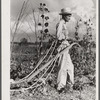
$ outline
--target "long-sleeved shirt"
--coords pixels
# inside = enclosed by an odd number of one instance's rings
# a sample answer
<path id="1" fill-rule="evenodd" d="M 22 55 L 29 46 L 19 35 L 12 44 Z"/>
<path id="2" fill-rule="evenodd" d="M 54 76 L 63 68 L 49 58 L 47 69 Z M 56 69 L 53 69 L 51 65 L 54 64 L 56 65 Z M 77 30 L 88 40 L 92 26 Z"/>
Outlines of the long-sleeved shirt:
<path id="1" fill-rule="evenodd" d="M 68 39 L 68 30 L 66 26 L 66 23 L 62 18 L 58 24 L 57 24 L 56 28 L 57 32 L 56 30 L 57 37 L 59 40 L 66 39 Z"/>
<path id="2" fill-rule="evenodd" d="M 69 46 L 69 44 L 67 40 L 69 38 L 68 35 L 68 30 L 66 26 L 66 23 L 62 18 L 58 24 L 57 24 L 56 28 L 56 32 L 58 40 L 63 40 L 61 39 L 65 40 L 63 41 L 61 46 L 60 44 L 60 48 L 59 46 L 58 50 L 59 51 L 67 46 Z"/>

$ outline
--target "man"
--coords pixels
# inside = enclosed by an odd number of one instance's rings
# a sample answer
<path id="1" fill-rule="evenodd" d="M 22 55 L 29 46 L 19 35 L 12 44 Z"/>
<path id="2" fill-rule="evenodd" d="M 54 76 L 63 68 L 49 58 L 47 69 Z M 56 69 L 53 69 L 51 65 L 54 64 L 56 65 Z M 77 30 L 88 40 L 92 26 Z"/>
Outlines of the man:
<path id="1" fill-rule="evenodd" d="M 66 82 L 68 82 L 68 75 L 70 80 L 69 82 L 71 85 L 71 87 L 74 83 L 74 67 L 71 60 L 70 56 L 69 51 L 64 52 L 62 55 L 61 55 L 59 59 L 61 59 L 60 62 L 61 62 L 60 67 L 60 69 L 58 75 L 57 81 L 58 87 L 57 86 L 58 91 L 59 91 L 65 87 L 66 86 Z M 69 38 L 68 35 L 68 30 L 66 26 L 66 23 L 69 22 L 70 18 L 72 14 L 70 10 L 71 9 L 62 9 L 60 14 L 62 18 L 61 18 L 59 23 L 57 24 L 56 31 L 57 29 L 56 33 L 57 31 L 57 36 L 58 40 L 62 41 L 62 42 L 58 49 L 58 52 L 66 47 L 70 45 L 67 40 Z"/>

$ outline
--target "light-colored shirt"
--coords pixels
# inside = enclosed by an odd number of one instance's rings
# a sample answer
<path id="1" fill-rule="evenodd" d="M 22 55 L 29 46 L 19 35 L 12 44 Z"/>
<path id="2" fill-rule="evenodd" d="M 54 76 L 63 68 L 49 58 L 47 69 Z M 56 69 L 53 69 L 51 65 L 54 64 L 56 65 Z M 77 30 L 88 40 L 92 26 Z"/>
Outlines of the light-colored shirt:
<path id="1" fill-rule="evenodd" d="M 66 23 L 62 18 L 58 24 L 57 23 L 56 30 L 58 40 L 60 40 L 64 39 L 64 40 L 59 47 L 58 50 L 59 51 L 63 49 L 67 46 L 69 46 L 69 44 L 67 40 L 69 38 L 68 35 L 68 30 L 66 26 Z M 66 50 L 66 52 L 67 52 L 67 51 Z"/>
<path id="2" fill-rule="evenodd" d="M 68 39 L 68 30 L 66 26 L 66 23 L 62 18 L 58 24 L 57 24 L 56 28 L 57 32 L 56 30 L 57 36 L 57 38 L 60 40 L 64 39 Z"/>

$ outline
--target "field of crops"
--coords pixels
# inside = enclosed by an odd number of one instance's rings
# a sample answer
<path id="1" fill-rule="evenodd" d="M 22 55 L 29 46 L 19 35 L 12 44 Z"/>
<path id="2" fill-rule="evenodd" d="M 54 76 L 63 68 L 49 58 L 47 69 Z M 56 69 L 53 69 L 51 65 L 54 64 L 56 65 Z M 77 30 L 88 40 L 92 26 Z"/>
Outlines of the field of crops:
<path id="1" fill-rule="evenodd" d="M 87 44 L 85 45 L 80 42 L 81 48 L 75 46 L 69 51 L 72 59 L 73 65 L 74 63 L 74 67 L 75 73 L 74 71 L 75 77 L 75 83 L 73 87 L 73 91 L 70 91 L 70 87 L 68 83 L 63 92 L 59 93 L 56 89 L 56 83 L 58 68 L 59 67 L 55 65 L 55 67 L 53 71 L 50 76 L 52 76 L 46 81 L 48 82 L 44 85 L 40 86 L 34 91 L 34 89 L 30 89 L 22 92 L 15 91 L 17 92 L 11 92 L 11 100 L 95 100 L 95 96 L 96 90 L 95 86 L 96 86 L 95 80 L 96 78 L 95 74 L 96 60 L 96 56 L 95 47 L 91 44 L 87 47 L 86 48 Z M 31 73 L 33 69 L 34 69 L 37 64 L 39 60 L 39 58 L 37 58 L 36 49 L 34 46 L 22 46 L 16 45 L 18 46 L 15 46 L 12 54 L 11 55 L 11 65 L 10 74 L 10 78 L 14 80 L 18 80 L 21 79 L 26 76 L 30 73 Z M 28 85 L 32 84 L 34 83 L 28 83 Z M 42 54 L 41 58 L 43 56 Z M 44 53 L 45 55 L 45 52 Z"/>

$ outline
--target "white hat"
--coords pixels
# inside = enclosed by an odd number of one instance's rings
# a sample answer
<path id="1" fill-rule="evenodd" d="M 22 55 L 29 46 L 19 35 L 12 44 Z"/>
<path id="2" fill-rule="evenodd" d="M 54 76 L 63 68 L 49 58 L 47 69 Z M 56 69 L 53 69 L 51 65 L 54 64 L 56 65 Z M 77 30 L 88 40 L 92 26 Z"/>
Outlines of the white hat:
<path id="1" fill-rule="evenodd" d="M 69 8 L 63 8 L 62 10 L 61 8 L 61 13 L 58 14 L 62 15 L 71 15 L 72 13 L 71 14 L 71 9 Z"/>

